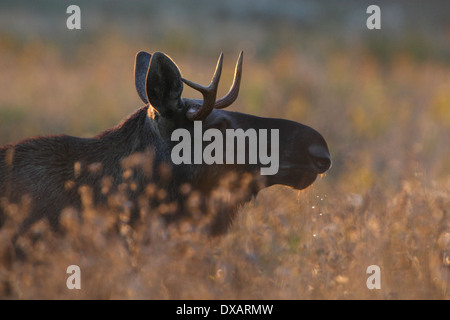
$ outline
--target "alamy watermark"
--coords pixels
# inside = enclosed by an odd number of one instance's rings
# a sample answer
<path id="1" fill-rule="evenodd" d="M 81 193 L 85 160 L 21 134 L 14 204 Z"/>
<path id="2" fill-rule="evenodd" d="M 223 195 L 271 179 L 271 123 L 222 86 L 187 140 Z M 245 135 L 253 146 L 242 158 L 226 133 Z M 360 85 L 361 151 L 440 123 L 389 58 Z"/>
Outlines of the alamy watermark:
<path id="1" fill-rule="evenodd" d="M 367 274 L 371 274 L 367 279 L 366 284 L 367 288 L 371 290 L 376 289 L 381 289 L 381 270 L 379 266 L 377 265 L 371 265 L 367 267 L 366 272 Z"/>
<path id="2" fill-rule="evenodd" d="M 202 121 L 194 121 L 193 140 L 193 151 L 192 144 L 191 134 L 187 129 L 181 128 L 174 130 L 171 136 L 172 141 L 180 142 L 174 146 L 171 153 L 171 158 L 174 164 L 192 164 L 192 154 L 194 164 L 224 164 L 224 159 L 226 164 L 261 164 L 267 166 L 259 168 L 261 175 L 275 175 L 279 169 L 279 129 L 271 129 L 270 132 L 270 155 L 268 148 L 268 129 L 248 129 L 245 131 L 242 129 L 226 129 L 224 134 L 218 129 L 212 128 L 202 131 Z M 203 146 L 203 141 L 210 142 L 204 149 Z M 223 153 L 225 149 L 225 158 Z"/>
<path id="3" fill-rule="evenodd" d="M 81 8 L 77 5 L 71 5 L 66 8 L 66 13 L 71 15 L 66 19 L 66 25 L 69 30 L 81 30 Z M 371 15 L 366 19 L 366 25 L 369 30 L 377 29 L 381 29 L 381 8 L 377 5 L 371 5 L 366 8 L 366 13 Z"/>
<path id="4" fill-rule="evenodd" d="M 366 13 L 368 14 L 372 14 L 367 18 L 366 25 L 369 30 L 377 29 L 381 29 L 381 10 L 379 6 L 375 5 L 371 5 L 367 8 Z"/>
<path id="5" fill-rule="evenodd" d="M 67 267 L 66 272 L 66 273 L 71 275 L 66 279 L 66 285 L 69 290 L 77 289 L 80 290 L 81 288 L 81 270 L 79 266 L 77 265 L 71 265 Z"/>
<path id="6" fill-rule="evenodd" d="M 71 5 L 67 7 L 66 13 L 71 15 L 67 18 L 66 23 L 66 25 L 69 30 L 77 29 L 81 29 L 81 10 L 79 6 L 75 5 Z"/>

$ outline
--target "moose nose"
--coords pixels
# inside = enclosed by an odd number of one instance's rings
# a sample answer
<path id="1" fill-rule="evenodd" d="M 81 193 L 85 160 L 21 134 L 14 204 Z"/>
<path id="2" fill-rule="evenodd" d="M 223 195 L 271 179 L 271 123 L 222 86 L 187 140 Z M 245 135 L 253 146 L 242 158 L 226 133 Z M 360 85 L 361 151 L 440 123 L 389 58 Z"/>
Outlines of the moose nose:
<path id="1" fill-rule="evenodd" d="M 309 154 L 310 157 L 315 167 L 319 173 L 322 173 L 328 170 L 331 166 L 331 157 L 328 151 L 325 147 L 318 145 L 313 145 L 308 148 Z"/>

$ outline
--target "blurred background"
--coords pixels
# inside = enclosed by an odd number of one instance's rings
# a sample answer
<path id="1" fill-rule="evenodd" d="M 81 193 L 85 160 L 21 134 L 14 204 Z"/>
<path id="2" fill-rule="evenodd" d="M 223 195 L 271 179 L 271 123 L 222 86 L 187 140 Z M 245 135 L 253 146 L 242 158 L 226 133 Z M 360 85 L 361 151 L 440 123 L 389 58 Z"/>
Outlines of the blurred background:
<path id="1" fill-rule="evenodd" d="M 327 141 L 333 158 L 333 168 L 307 191 L 300 194 L 282 187 L 269 188 L 241 212 L 229 235 L 215 249 L 193 249 L 203 267 L 181 271 L 171 266 L 179 276 L 160 284 L 158 276 L 150 287 L 125 291 L 110 287 L 99 292 L 94 290 L 84 297 L 209 298 L 261 298 L 261 292 L 272 292 L 267 298 L 448 298 L 450 232 L 448 214 L 450 177 L 450 1 L 340 1 L 284 0 L 208 1 L 204 0 L 132 1 L 9 1 L 1 0 L 0 8 L 0 146 L 36 135 L 64 133 L 87 138 L 115 125 L 142 105 L 134 87 L 133 68 L 137 51 L 161 51 L 172 57 L 185 77 L 199 83 L 209 83 L 219 54 L 224 51 L 224 68 L 219 95 L 224 94 L 231 84 L 236 60 L 240 51 L 244 50 L 244 68 L 240 96 L 229 109 L 261 116 L 285 118 L 306 124 L 320 131 Z M 376 292 L 365 289 L 365 267 L 378 263 L 386 273 L 383 290 Z M 37 286 L 18 277 L 5 296 L 25 297 L 40 293 Z M 381 7 L 381 30 L 368 30 L 366 7 L 375 3 Z M 81 8 L 81 30 L 68 30 L 66 9 L 72 3 Z M 202 288 L 183 291 L 177 289 L 189 278 Z M 198 97 L 196 92 L 186 87 L 184 96 Z M 170 262 L 165 260 L 156 267 L 170 270 Z M 262 237 L 260 231 L 270 227 L 270 236 Z M 117 268 L 112 273 L 124 278 L 123 269 Z M 253 270 L 239 275 L 240 269 Z M 320 215 L 317 209 L 319 198 L 321 204 Z"/>

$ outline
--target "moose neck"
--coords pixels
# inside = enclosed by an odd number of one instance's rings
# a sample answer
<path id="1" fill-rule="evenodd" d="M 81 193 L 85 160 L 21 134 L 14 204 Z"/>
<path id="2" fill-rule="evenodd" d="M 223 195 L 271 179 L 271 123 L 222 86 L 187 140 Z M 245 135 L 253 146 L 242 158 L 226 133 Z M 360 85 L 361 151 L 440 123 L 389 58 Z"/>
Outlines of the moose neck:
<path id="1" fill-rule="evenodd" d="M 122 155 L 129 155 L 133 153 L 142 151 L 149 146 L 154 145 L 156 140 L 157 140 L 155 132 L 152 128 L 152 120 L 148 118 L 147 112 L 148 106 L 146 106 L 141 108 L 118 125 L 115 127 L 103 132 L 95 137 L 99 141 L 106 141 L 106 144 L 111 148 L 118 148 L 123 151 Z"/>

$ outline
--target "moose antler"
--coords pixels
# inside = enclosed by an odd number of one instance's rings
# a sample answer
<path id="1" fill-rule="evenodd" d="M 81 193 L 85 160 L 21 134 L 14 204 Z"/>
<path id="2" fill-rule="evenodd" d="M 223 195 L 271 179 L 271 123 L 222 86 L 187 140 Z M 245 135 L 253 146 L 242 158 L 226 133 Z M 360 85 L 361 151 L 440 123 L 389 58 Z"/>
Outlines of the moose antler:
<path id="1" fill-rule="evenodd" d="M 203 97 L 203 102 L 201 107 L 195 113 L 187 113 L 187 117 L 192 121 L 205 119 L 211 112 L 215 108 L 222 109 L 227 107 L 233 103 L 237 99 L 239 91 L 242 72 L 242 66 L 243 52 L 241 52 L 236 65 L 235 73 L 233 83 L 228 93 L 223 98 L 216 100 L 218 86 L 220 79 L 222 69 L 223 53 L 220 55 L 212 81 L 208 87 L 203 86 L 186 79 L 182 78 L 182 80 L 185 84 L 202 93 Z"/>

